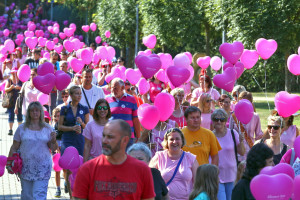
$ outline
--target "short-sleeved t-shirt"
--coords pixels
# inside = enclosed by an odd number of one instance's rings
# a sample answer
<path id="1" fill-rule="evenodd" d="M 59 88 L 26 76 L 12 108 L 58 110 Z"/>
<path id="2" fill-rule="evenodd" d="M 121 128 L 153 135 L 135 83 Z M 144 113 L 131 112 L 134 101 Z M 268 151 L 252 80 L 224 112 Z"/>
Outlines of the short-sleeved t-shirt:
<path id="1" fill-rule="evenodd" d="M 200 127 L 201 128 L 197 131 L 190 131 L 187 127 L 183 127 L 182 131 L 186 140 L 186 144 L 182 149 L 185 151 L 190 152 L 198 157 L 196 157 L 196 158 L 199 164 L 199 165 L 208 164 L 209 162 L 209 156 L 213 156 L 217 154 L 221 149 L 221 147 L 215 135 L 210 130 Z"/>
<path id="2" fill-rule="evenodd" d="M 202 91 L 202 89 L 201 88 L 198 88 L 194 89 L 192 94 L 192 98 L 199 98 L 203 93 L 210 94 L 212 100 L 213 99 L 215 101 L 216 101 L 220 98 L 220 94 L 216 89 L 212 88 L 211 88 L 206 92 Z M 211 106 L 212 110 L 214 110 L 215 109 L 215 105 L 213 101 Z"/>
<path id="3" fill-rule="evenodd" d="M 98 199 L 115 200 L 128 199 L 135 200 L 146 199 L 155 197 L 153 180 L 150 169 L 146 164 L 128 155 L 126 161 L 119 165 L 114 165 L 110 163 L 104 155 L 100 155 L 100 156 L 89 161 L 83 164 L 79 169 L 77 173 L 73 192 L 73 196 L 78 198 L 87 199 Z"/>
<path id="4" fill-rule="evenodd" d="M 122 99 L 118 99 L 111 95 L 108 95 L 106 98 L 110 106 L 111 114 L 112 115 L 110 119 L 112 120 L 117 119 L 122 119 L 126 121 L 131 127 L 132 131 L 132 136 L 130 137 L 134 138 L 134 134 L 133 119 L 137 117 L 137 109 L 138 109 L 136 101 L 134 97 L 126 93 L 124 93 L 123 97 L 120 98 Z"/>
<path id="5" fill-rule="evenodd" d="M 67 147 L 72 146 L 76 148 L 78 150 L 79 154 L 83 156 L 84 142 L 84 137 L 82 134 L 78 134 L 74 131 L 67 131 L 62 133 L 62 146 L 61 153 L 62 155 L 64 151 Z M 79 103 L 78 104 L 76 116 L 73 115 L 73 112 L 71 107 L 70 104 L 61 108 L 60 116 L 64 116 L 64 125 L 67 126 L 75 126 L 77 117 L 80 117 L 84 122 L 85 120 L 85 115 L 89 113 L 89 111 L 88 107 L 84 106 Z"/>
<path id="6" fill-rule="evenodd" d="M 155 192 L 156 195 L 155 200 L 161 200 L 162 198 L 162 196 L 166 196 L 168 192 L 168 190 L 166 184 L 161 175 L 160 171 L 155 168 L 151 168 L 151 172 L 153 177 Z"/>
<path id="7" fill-rule="evenodd" d="M 195 198 L 193 199 L 195 200 L 210 200 L 210 199 L 206 192 L 202 192 Z"/>
<path id="8" fill-rule="evenodd" d="M 29 69 L 38 68 L 39 64 L 39 59 L 37 60 L 31 59 L 33 58 L 27 58 L 29 59 L 25 60 L 24 64 L 26 64 L 31 68 Z"/>

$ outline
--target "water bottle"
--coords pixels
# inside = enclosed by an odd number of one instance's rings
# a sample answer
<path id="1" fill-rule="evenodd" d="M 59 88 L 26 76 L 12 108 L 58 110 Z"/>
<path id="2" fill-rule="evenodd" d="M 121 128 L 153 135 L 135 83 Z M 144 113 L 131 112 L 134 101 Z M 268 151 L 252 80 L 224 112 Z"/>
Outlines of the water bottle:
<path id="1" fill-rule="evenodd" d="M 80 126 L 80 132 L 78 132 L 76 133 L 81 133 L 81 126 L 79 122 L 77 120 L 75 124 L 76 125 Z"/>

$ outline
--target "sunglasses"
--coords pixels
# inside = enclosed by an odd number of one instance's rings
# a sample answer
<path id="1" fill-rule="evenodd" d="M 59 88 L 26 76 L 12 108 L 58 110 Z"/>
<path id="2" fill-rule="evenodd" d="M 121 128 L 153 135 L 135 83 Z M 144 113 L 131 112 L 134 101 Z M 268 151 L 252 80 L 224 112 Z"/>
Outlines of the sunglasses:
<path id="1" fill-rule="evenodd" d="M 97 110 L 108 110 L 108 106 L 99 106 L 98 105 Z"/>
<path id="2" fill-rule="evenodd" d="M 215 118 L 211 119 L 215 122 L 221 121 L 219 122 L 225 122 L 226 120 L 226 118 Z"/>
<path id="3" fill-rule="evenodd" d="M 274 130 L 277 130 L 281 127 L 279 126 L 275 126 L 269 125 L 267 126 L 270 131 L 273 127 Z"/>
<path id="4" fill-rule="evenodd" d="M 212 102 L 212 99 L 208 100 L 206 100 L 207 103 Z"/>
<path id="5" fill-rule="evenodd" d="M 171 128 L 165 133 L 168 134 L 173 132 L 177 132 L 181 133 L 181 130 L 178 128 Z"/>

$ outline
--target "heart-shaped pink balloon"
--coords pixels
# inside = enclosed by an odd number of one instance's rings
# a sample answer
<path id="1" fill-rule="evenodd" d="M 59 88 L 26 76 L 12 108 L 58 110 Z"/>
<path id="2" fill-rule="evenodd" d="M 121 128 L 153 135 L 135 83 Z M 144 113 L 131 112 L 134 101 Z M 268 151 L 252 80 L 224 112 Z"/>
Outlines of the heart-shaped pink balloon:
<path id="1" fill-rule="evenodd" d="M 231 92 L 233 90 L 236 78 L 236 70 L 231 67 L 223 71 L 223 74 L 219 74 L 215 75 L 213 79 L 213 83 L 218 87 L 227 91 L 227 92 Z"/>
<path id="2" fill-rule="evenodd" d="M 270 175 L 261 174 L 256 176 L 251 180 L 250 185 L 251 192 L 255 199 L 258 200 L 265 200 L 270 199 L 275 200 L 289 200 L 292 195 L 293 191 L 293 179 L 287 175 L 285 174 L 279 174 L 270 176 Z"/>
<path id="3" fill-rule="evenodd" d="M 21 45 L 22 41 L 18 40 L 20 39 L 15 39 L 15 44 L 19 46 Z"/>
<path id="4" fill-rule="evenodd" d="M 8 35 L 9 37 L 10 31 L 8 29 L 4 29 L 3 34 L 3 35 L 7 37 Z M 31 37 L 32 37 L 32 36 L 31 35 Z"/>
<path id="5" fill-rule="evenodd" d="M 267 40 L 263 38 L 261 38 L 256 41 L 255 46 L 258 53 L 262 59 L 266 60 L 272 56 L 275 52 L 277 49 L 277 42 L 274 40 L 273 39 Z"/>
<path id="6" fill-rule="evenodd" d="M 98 36 L 95 38 L 95 42 L 98 44 L 100 44 L 102 39 L 100 36 Z"/>
<path id="7" fill-rule="evenodd" d="M 111 72 L 114 76 L 116 79 L 117 77 L 120 78 L 122 77 L 121 73 L 122 74 L 121 70 L 119 68 L 115 67 L 113 67 L 111 71 Z"/>
<path id="8" fill-rule="evenodd" d="M 137 112 L 138 113 L 138 117 L 140 122 L 144 128 L 148 130 L 152 130 L 157 124 L 159 121 L 160 116 L 160 112 L 158 108 L 156 106 L 150 105 L 146 103 L 141 105 L 140 105 Z"/>
<path id="9" fill-rule="evenodd" d="M 131 68 L 127 68 L 129 69 L 126 69 L 125 74 L 126 78 L 132 85 L 136 85 L 139 80 L 140 80 L 141 76 L 141 74 L 135 71 Z"/>
<path id="10" fill-rule="evenodd" d="M 188 79 L 185 83 L 188 83 L 193 79 L 194 75 L 194 68 L 190 65 L 186 68 L 190 71 L 190 75 Z"/>
<path id="11" fill-rule="evenodd" d="M 293 54 L 289 56 L 287 61 L 287 65 L 290 72 L 295 75 L 300 75 L 300 55 L 294 54 Z"/>
<path id="12" fill-rule="evenodd" d="M 137 66 L 142 74 L 146 79 L 153 77 L 158 71 L 161 67 L 161 62 L 159 57 L 153 57 L 140 55 L 136 57 L 135 62 Z"/>
<path id="13" fill-rule="evenodd" d="M 49 73 L 43 76 L 39 76 L 34 77 L 33 82 L 34 85 L 37 89 L 45 94 L 49 94 L 52 90 L 55 85 L 55 75 L 51 73 Z"/>
<path id="14" fill-rule="evenodd" d="M 211 58 L 208 56 L 204 56 L 206 57 L 199 57 L 197 60 L 197 62 L 198 66 L 202 68 L 203 69 L 205 69 L 209 67 Z"/>
<path id="15" fill-rule="evenodd" d="M 67 37 L 65 33 L 61 32 L 59 33 L 59 37 L 63 40 Z"/>
<path id="16" fill-rule="evenodd" d="M 96 51 L 93 55 L 93 57 L 92 62 L 97 65 L 99 63 L 100 59 L 100 54 L 97 52 Z"/>
<path id="17" fill-rule="evenodd" d="M 62 51 L 63 50 L 63 46 L 61 45 L 56 46 L 55 44 L 54 49 L 59 55 Z"/>
<path id="18" fill-rule="evenodd" d="M 137 84 L 139 92 L 141 95 L 145 94 L 149 91 L 150 87 L 150 85 L 145 78 L 141 78 L 138 82 Z"/>
<path id="19" fill-rule="evenodd" d="M 3 176 L 4 172 L 5 172 L 5 168 L 7 161 L 7 157 L 3 155 L 0 155 L 0 177 Z"/>
<path id="20" fill-rule="evenodd" d="M 281 173 L 286 174 L 292 178 L 293 180 L 295 176 L 295 173 L 292 167 L 291 166 L 291 165 L 284 163 L 281 163 L 277 164 L 277 165 L 273 167 L 274 166 L 270 166 L 263 168 L 260 172 L 260 174 L 273 175 L 279 174 Z"/>
<path id="21" fill-rule="evenodd" d="M 21 80 L 23 82 L 25 82 L 29 80 L 31 73 L 30 67 L 27 64 L 23 64 L 23 66 L 22 64 L 18 70 L 17 75 L 20 81 Z"/>
<path id="22" fill-rule="evenodd" d="M 113 74 L 111 73 L 110 73 L 106 75 L 105 80 L 108 84 L 109 83 L 115 78 Z"/>
<path id="23" fill-rule="evenodd" d="M 242 99 L 235 105 L 234 112 L 237 118 L 240 122 L 244 124 L 248 124 L 251 120 L 253 116 L 254 112 L 253 106 L 251 102 L 250 101 L 246 99 Z"/>
<path id="24" fill-rule="evenodd" d="M 152 54 L 152 51 L 148 49 L 144 51 L 139 51 L 138 53 L 138 57 L 139 55 L 148 56 Z"/>
<path id="25" fill-rule="evenodd" d="M 65 30 L 64 28 L 64 33 L 65 33 L 67 37 L 71 37 L 73 34 L 74 33 L 72 28 L 66 28 Z"/>
<path id="26" fill-rule="evenodd" d="M 7 39 L 4 43 L 4 45 L 9 52 L 12 52 L 15 48 L 15 44 L 11 39 Z"/>
<path id="27" fill-rule="evenodd" d="M 53 26 L 48 26 L 48 28 L 47 28 L 50 33 L 54 34 L 53 30 Z"/>
<path id="28" fill-rule="evenodd" d="M 193 60 L 193 57 L 191 53 L 189 52 L 184 52 L 185 55 L 187 55 L 190 61 L 189 65 L 190 64 L 191 64 Z"/>
<path id="29" fill-rule="evenodd" d="M 59 71 L 58 70 L 55 74 L 56 77 L 55 82 L 56 88 L 60 91 L 61 91 L 67 88 L 67 87 L 70 83 L 71 81 L 71 77 L 69 75 L 62 71 L 63 73 L 60 72 L 61 73 L 56 73 L 59 72 Z"/>
<path id="30" fill-rule="evenodd" d="M 172 60 L 172 56 L 170 54 L 166 53 L 158 53 L 157 55 L 159 56 L 162 63 L 162 64 L 161 68 L 164 69 L 165 69 L 170 66 L 173 65 Z"/>
<path id="31" fill-rule="evenodd" d="M 300 96 L 299 96 L 295 94 L 289 94 L 288 92 L 284 91 L 280 91 L 275 95 L 274 102 L 276 109 L 277 110 L 279 115 L 283 117 L 288 117 L 297 112 L 300 108 Z"/>
<path id="32" fill-rule="evenodd" d="M 106 31 L 105 32 L 105 36 L 106 38 L 110 38 L 111 34 L 112 33 L 108 30 Z"/>
<path id="33" fill-rule="evenodd" d="M 32 50 L 34 49 L 37 44 L 38 40 L 36 37 L 27 37 L 25 40 L 26 45 Z"/>
<path id="34" fill-rule="evenodd" d="M 23 34 L 18 34 L 17 36 L 17 40 L 18 39 L 21 41 L 23 41 L 24 37 Z"/>
<path id="35" fill-rule="evenodd" d="M 37 74 L 41 76 L 43 76 L 50 73 L 53 74 L 54 74 L 54 68 L 53 64 L 49 62 L 46 62 L 38 66 L 37 70 Z"/>
<path id="36" fill-rule="evenodd" d="M 164 69 L 160 69 L 156 74 L 157 79 L 165 83 L 169 82 L 168 81 L 167 75 L 165 70 Z"/>
<path id="37" fill-rule="evenodd" d="M 247 69 L 251 69 L 257 62 L 259 58 L 259 55 L 256 50 L 249 50 L 245 49 L 240 59 L 240 61 L 245 65 L 243 66 Z"/>
<path id="38" fill-rule="evenodd" d="M 88 64 L 86 65 L 90 64 L 93 58 L 93 52 L 92 52 L 87 49 L 83 49 L 81 52 L 81 58 L 84 64 Z"/>
<path id="39" fill-rule="evenodd" d="M 174 66 L 182 68 L 186 68 L 190 65 L 190 61 L 188 56 L 186 54 L 182 53 L 181 53 L 179 54 L 178 54 L 174 57 L 173 62 L 174 62 Z"/>
<path id="40" fill-rule="evenodd" d="M 60 166 L 64 169 L 75 169 L 79 167 L 80 165 L 80 161 L 79 154 L 76 148 L 72 146 L 70 146 L 66 148 L 62 156 L 60 157 L 59 162 L 59 166 Z"/>
<path id="41" fill-rule="evenodd" d="M 70 62 L 70 64 L 72 68 L 74 71 L 74 72 L 78 73 L 77 72 L 81 71 L 84 66 L 84 64 L 82 60 L 76 58 L 72 58 Z"/>
<path id="42" fill-rule="evenodd" d="M 226 60 L 232 64 L 235 64 L 240 58 L 244 50 L 244 46 L 241 42 L 237 41 L 236 41 L 231 44 L 229 43 L 224 43 L 220 46 L 219 50 L 221 54 Z"/>
<path id="43" fill-rule="evenodd" d="M 59 32 L 59 27 L 54 27 L 53 29 L 53 33 L 56 34 L 60 33 Z"/>
<path id="44" fill-rule="evenodd" d="M 43 58 L 47 58 L 45 59 L 50 60 L 50 53 L 46 51 L 45 53 L 44 51 Z"/>
<path id="45" fill-rule="evenodd" d="M 143 37 L 143 44 L 150 49 L 153 49 L 155 47 L 157 40 L 156 36 L 154 34 L 150 34 L 150 35 Z"/>
<path id="46" fill-rule="evenodd" d="M 48 38 L 39 37 L 38 40 L 40 46 L 43 47 L 46 45 L 47 39 Z"/>
<path id="47" fill-rule="evenodd" d="M 179 67 L 173 66 L 171 66 L 167 68 L 166 71 L 168 78 L 172 84 L 176 87 L 178 87 L 184 83 L 189 79 L 190 75 L 190 71 L 186 68 Z"/>
<path id="48" fill-rule="evenodd" d="M 46 46 L 49 50 L 53 50 L 55 45 L 56 44 L 52 41 L 47 40 L 49 41 L 46 42 Z"/>
<path id="49" fill-rule="evenodd" d="M 210 62 L 211 68 L 215 70 L 216 71 L 218 71 L 222 66 L 222 62 L 221 58 L 217 57 L 219 56 L 215 56 L 211 58 Z"/>
<path id="50" fill-rule="evenodd" d="M 74 48 L 74 46 L 72 42 L 68 40 L 65 40 L 63 43 L 63 44 L 65 48 L 68 52 L 72 52 Z"/>
<path id="51" fill-rule="evenodd" d="M 73 46 L 75 51 L 76 51 L 82 47 L 81 44 L 80 40 L 76 38 L 74 39 L 72 39 Z"/>
<path id="52" fill-rule="evenodd" d="M 97 27 L 97 26 L 94 22 L 90 24 L 90 28 L 93 32 L 96 31 Z"/>
<path id="53" fill-rule="evenodd" d="M 34 37 L 34 32 L 30 31 L 25 31 L 24 33 L 25 37 Z"/>
<path id="54" fill-rule="evenodd" d="M 84 32 L 88 32 L 90 28 L 89 25 L 84 25 L 83 24 L 82 29 Z"/>
<path id="55" fill-rule="evenodd" d="M 54 44 L 57 44 L 59 41 L 60 40 L 56 37 L 54 38 L 53 39 Z"/>
<path id="56" fill-rule="evenodd" d="M 163 122 L 167 120 L 173 113 L 175 106 L 175 101 L 174 97 L 170 94 L 166 93 L 160 93 L 155 97 L 154 104 L 158 109 L 160 112 L 160 116 L 159 120 Z"/>
<path id="57" fill-rule="evenodd" d="M 108 46 L 107 48 L 106 46 L 107 54 L 107 58 L 110 62 L 115 56 L 115 52 L 116 53 L 114 48 L 110 46 Z"/>
<path id="58" fill-rule="evenodd" d="M 236 76 L 236 80 L 241 76 L 244 71 L 244 67 L 243 63 L 242 63 L 238 61 L 235 65 L 232 65 L 232 64 L 228 62 L 224 64 L 223 69 L 224 70 L 225 70 L 230 67 L 231 67 L 235 70 Z"/>

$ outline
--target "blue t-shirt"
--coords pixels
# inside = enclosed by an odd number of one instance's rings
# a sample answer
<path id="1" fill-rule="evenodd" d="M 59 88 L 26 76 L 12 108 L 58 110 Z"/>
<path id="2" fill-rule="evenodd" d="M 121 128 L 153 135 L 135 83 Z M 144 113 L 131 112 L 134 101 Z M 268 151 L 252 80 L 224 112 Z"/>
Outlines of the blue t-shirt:
<path id="1" fill-rule="evenodd" d="M 83 156 L 84 144 L 84 135 L 83 137 L 82 132 L 81 130 L 81 134 L 78 134 L 74 131 L 66 131 L 68 132 L 63 132 L 62 137 L 62 144 L 61 153 L 62 155 L 64 151 L 67 147 L 71 146 L 75 147 L 78 151 L 79 155 Z M 65 117 L 63 126 L 75 126 L 77 117 L 80 117 L 84 122 L 85 120 L 85 115 L 90 113 L 88 107 L 81 105 L 83 104 L 78 103 L 77 112 L 75 117 L 73 113 L 72 109 L 70 105 L 71 101 L 67 106 L 63 106 L 61 109 L 60 115 Z"/>
<path id="2" fill-rule="evenodd" d="M 193 199 L 196 200 L 210 200 L 209 196 L 205 193 L 207 192 L 202 192 L 195 198 Z"/>

